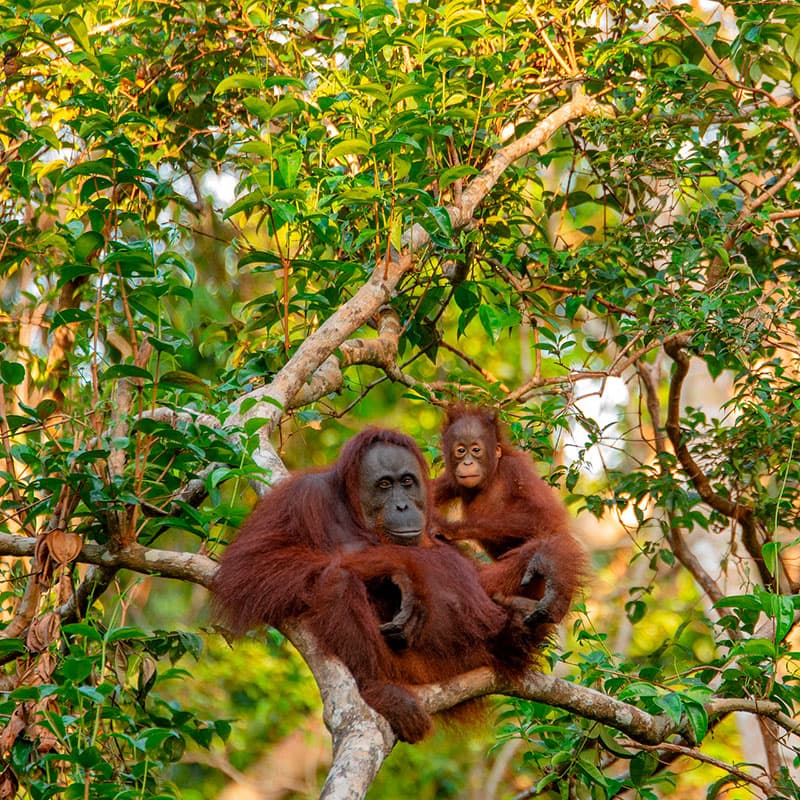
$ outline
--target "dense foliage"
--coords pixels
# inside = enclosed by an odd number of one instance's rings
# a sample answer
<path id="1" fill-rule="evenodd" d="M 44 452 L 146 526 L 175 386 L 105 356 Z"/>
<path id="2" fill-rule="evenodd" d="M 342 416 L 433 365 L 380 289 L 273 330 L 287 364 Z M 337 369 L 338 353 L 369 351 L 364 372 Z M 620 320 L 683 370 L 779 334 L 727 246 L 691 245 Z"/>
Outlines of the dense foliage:
<path id="1" fill-rule="evenodd" d="M 227 738 L 253 703 L 285 733 L 317 702 L 293 657 L 273 641 L 259 677 L 230 664 L 215 633 L 203 650 L 204 597 L 186 584 L 208 585 L 213 556 L 236 531 L 275 449 L 290 467 L 329 462 L 346 436 L 367 422 L 395 425 L 418 438 L 435 461 L 439 402 L 460 397 L 499 407 L 518 445 L 530 450 L 577 516 L 597 572 L 568 637 L 549 656 L 560 673 L 668 721 L 670 736 L 649 745 L 568 711 L 519 699 L 506 706 L 499 737 L 524 742 L 497 795 L 611 798 L 628 789 L 648 798 L 703 788 L 713 798 L 740 784 L 761 796 L 800 797 L 797 758 L 797 523 L 800 510 L 800 383 L 798 253 L 800 234 L 800 9 L 787 2 L 378 2 L 342 0 L 314 8 L 297 2 L 28 2 L 0 6 L 0 493 L 0 752 L 0 798 L 196 797 L 198 775 L 246 768 L 266 736 Z M 380 796 L 455 796 L 463 787 L 449 761 L 420 747 L 412 753 L 419 785 L 383 783 Z M 187 669 L 198 669 L 200 685 L 224 674 L 232 705 L 215 710 L 186 688 Z M 740 748 L 732 711 L 748 711 L 759 744 Z M 211 747 L 205 768 L 184 766 Z"/>

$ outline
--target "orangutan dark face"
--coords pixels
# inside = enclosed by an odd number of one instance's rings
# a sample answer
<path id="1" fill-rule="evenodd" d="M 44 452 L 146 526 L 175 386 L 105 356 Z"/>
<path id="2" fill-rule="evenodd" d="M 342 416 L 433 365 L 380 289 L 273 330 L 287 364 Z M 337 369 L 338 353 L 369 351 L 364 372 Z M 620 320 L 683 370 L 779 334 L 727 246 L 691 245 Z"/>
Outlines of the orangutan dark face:
<path id="1" fill-rule="evenodd" d="M 377 443 L 365 453 L 360 466 L 359 498 L 363 517 L 367 527 L 373 529 L 388 542 L 398 544 L 418 544 L 425 526 L 426 496 L 425 482 L 417 459 L 408 449 L 394 444 Z"/>

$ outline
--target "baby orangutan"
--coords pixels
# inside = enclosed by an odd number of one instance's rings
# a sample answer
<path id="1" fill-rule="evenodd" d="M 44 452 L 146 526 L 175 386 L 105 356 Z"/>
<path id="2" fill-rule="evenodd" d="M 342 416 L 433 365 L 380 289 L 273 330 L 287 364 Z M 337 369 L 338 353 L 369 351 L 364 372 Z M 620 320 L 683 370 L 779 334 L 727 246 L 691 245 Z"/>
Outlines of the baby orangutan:
<path id="1" fill-rule="evenodd" d="M 471 540 L 478 543 L 495 562 L 481 570 L 484 584 L 495 599 L 521 607 L 518 596 L 528 597 L 526 623 L 546 627 L 562 620 L 568 611 L 585 571 L 584 551 L 571 535 L 568 511 L 553 490 L 537 473 L 529 457 L 515 448 L 504 438 L 495 413 L 488 409 L 450 405 L 441 438 L 446 471 L 433 482 L 436 517 L 434 524 L 438 534 L 449 540 Z M 519 569 L 508 569 L 513 562 Z"/>

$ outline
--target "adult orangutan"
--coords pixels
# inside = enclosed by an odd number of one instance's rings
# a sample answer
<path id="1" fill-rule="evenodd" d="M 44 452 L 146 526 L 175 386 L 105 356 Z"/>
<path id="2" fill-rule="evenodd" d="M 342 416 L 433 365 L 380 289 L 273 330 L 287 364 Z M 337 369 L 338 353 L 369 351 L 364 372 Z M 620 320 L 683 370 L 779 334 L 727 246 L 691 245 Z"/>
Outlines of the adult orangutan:
<path id="1" fill-rule="evenodd" d="M 522 595 L 537 602 L 530 604 L 526 620 L 529 625 L 557 623 L 565 616 L 584 575 L 585 557 L 582 549 L 571 535 L 568 511 L 553 490 L 537 473 L 529 457 L 512 446 L 504 436 L 495 413 L 487 409 L 454 404 L 448 407 L 441 439 L 445 470 L 433 483 L 437 532 L 449 540 L 471 540 L 476 542 L 496 561 L 484 570 L 483 582 L 496 598 Z"/>
<path id="2" fill-rule="evenodd" d="M 476 565 L 448 543 L 433 541 L 428 532 L 431 504 L 427 466 L 414 440 L 397 432 L 373 428 L 356 435 L 344 447 L 337 462 L 323 470 L 295 473 L 277 485 L 255 508 L 224 555 L 213 585 L 218 614 L 238 634 L 263 622 L 277 627 L 294 618 L 307 625 L 327 654 L 339 657 L 351 672 L 365 701 L 386 718 L 400 739 L 414 743 L 426 735 L 432 721 L 409 687 L 444 680 L 475 667 L 488 666 L 502 670 L 522 670 L 529 662 L 531 649 L 542 637 L 536 626 L 527 627 L 512 607 L 498 604 L 487 593 Z M 510 563 L 491 578 L 508 584 L 507 570 L 525 573 L 525 566 Z M 490 581 L 490 592 L 499 589 Z"/>

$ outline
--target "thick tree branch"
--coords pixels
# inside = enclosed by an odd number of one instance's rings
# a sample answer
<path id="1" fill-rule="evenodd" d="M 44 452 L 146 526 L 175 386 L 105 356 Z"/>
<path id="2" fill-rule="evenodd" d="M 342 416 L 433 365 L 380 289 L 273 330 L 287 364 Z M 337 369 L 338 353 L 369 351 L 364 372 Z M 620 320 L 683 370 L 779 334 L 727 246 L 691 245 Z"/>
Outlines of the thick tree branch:
<path id="1" fill-rule="evenodd" d="M 333 748 L 333 760 L 319 800 L 356 800 L 365 796 L 383 762 L 393 749 L 396 739 L 387 721 L 364 702 L 350 673 L 340 661 L 325 656 L 319 649 L 313 637 L 300 625 L 287 625 L 285 632 L 308 664 L 320 689 L 325 723 L 331 733 Z"/>
<path id="2" fill-rule="evenodd" d="M 294 397 L 289 405 L 294 408 L 306 405 L 328 394 L 340 391 L 343 384 L 343 371 L 346 367 L 361 364 L 376 366 L 394 378 L 399 374 L 397 355 L 402 328 L 398 315 L 387 305 L 378 312 L 377 329 L 377 337 L 370 339 L 358 338 L 345 340 L 338 349 L 338 354 L 329 356 L 312 375 L 308 381 Z"/>
<path id="3" fill-rule="evenodd" d="M 592 115 L 609 114 L 609 110 L 594 98 L 586 95 L 581 86 L 576 86 L 572 99 L 552 112 L 533 127 L 529 132 L 497 151 L 480 173 L 473 178 L 462 194 L 460 202 L 446 206 L 452 228 L 458 231 L 471 221 L 478 207 L 488 195 L 509 166 L 540 147 L 562 127 L 573 120 Z M 402 236 L 403 244 L 413 253 L 427 244 L 431 237 L 420 224 L 416 224 Z"/>
<path id="4" fill-rule="evenodd" d="M 147 575 L 156 575 L 188 581 L 209 587 L 217 566 L 216 562 L 206 556 L 199 554 L 148 548 L 136 543 L 130 544 L 118 550 L 112 551 L 101 545 L 93 542 L 85 542 L 76 560 L 106 568 L 127 569 Z M 20 557 L 33 557 L 36 540 L 26 537 L 0 533 L 0 555 Z"/>
<path id="5" fill-rule="evenodd" d="M 225 427 L 240 427 L 249 419 L 257 418 L 263 421 L 259 431 L 259 442 L 267 448 L 271 434 L 304 385 L 306 376 L 313 375 L 333 352 L 356 330 L 375 314 L 381 306 L 390 301 L 400 280 L 412 267 L 411 255 L 430 241 L 430 236 L 421 225 L 415 224 L 401 237 L 406 253 L 388 258 L 385 262 L 377 264 L 367 282 L 311 335 L 302 344 L 269 384 L 254 391 L 234 403 Z M 509 166 L 542 145 L 564 125 L 578 118 L 608 112 L 596 99 L 586 96 L 578 85 L 572 99 L 543 119 L 529 132 L 497 152 L 482 171 L 472 179 L 463 193 L 459 204 L 446 207 L 453 229 L 457 230 L 468 224 L 477 209 Z"/>

